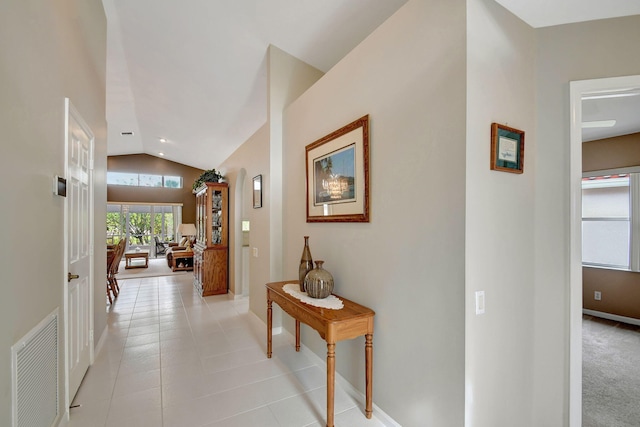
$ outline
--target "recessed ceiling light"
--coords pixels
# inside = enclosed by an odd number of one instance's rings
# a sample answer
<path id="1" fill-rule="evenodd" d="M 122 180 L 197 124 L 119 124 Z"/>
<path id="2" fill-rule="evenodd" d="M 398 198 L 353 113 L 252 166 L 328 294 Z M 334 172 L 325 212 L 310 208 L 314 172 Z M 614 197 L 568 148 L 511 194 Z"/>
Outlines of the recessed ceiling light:
<path id="1" fill-rule="evenodd" d="M 162 152 L 157 153 L 161 156 L 162 156 L 166 155 Z"/>
<path id="2" fill-rule="evenodd" d="M 132 131 L 123 131 L 122 133 L 121 131 L 121 136 L 133 136 L 134 134 L 134 132 Z"/>
<path id="3" fill-rule="evenodd" d="M 616 124 L 616 120 L 603 120 L 599 121 L 594 121 L 582 122 L 582 128 L 599 128 L 612 127 Z"/>
<path id="4" fill-rule="evenodd" d="M 160 138 L 159 140 L 161 143 L 165 143 L 168 141 L 164 138 Z"/>

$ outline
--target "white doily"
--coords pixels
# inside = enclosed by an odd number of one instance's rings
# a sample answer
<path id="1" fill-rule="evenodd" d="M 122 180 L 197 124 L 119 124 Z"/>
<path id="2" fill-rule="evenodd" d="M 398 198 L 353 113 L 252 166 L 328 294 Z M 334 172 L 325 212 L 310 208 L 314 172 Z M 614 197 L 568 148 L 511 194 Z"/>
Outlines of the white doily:
<path id="1" fill-rule="evenodd" d="M 344 306 L 342 300 L 332 294 L 327 297 L 323 299 L 319 299 L 313 298 L 308 296 L 306 292 L 301 292 L 300 288 L 298 283 L 288 283 L 283 286 L 283 290 L 288 294 L 294 297 L 307 304 L 317 307 L 331 309 L 342 309 Z"/>

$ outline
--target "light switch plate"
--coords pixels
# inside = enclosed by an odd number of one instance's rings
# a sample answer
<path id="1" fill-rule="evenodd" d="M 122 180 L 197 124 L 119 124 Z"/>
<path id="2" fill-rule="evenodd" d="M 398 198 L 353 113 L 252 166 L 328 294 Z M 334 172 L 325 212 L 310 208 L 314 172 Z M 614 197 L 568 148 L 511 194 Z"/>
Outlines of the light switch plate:
<path id="1" fill-rule="evenodd" d="M 485 313 L 485 292 L 483 291 L 476 291 L 475 293 L 475 297 L 476 315 L 480 315 Z"/>
<path id="2" fill-rule="evenodd" d="M 258 257 L 258 249 L 257 247 L 253 247 L 252 249 L 253 253 L 253 257 L 257 257 L 256 258 Z"/>

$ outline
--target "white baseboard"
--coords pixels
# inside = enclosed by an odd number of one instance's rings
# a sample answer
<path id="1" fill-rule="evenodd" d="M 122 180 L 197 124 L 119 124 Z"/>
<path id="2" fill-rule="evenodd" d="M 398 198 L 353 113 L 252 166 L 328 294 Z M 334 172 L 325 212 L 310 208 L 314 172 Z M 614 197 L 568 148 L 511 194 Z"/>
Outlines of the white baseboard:
<path id="1" fill-rule="evenodd" d="M 358 402 L 362 408 L 364 407 L 366 402 L 366 396 L 358 390 L 342 376 L 336 372 L 335 377 L 336 381 L 348 395 Z M 377 419 L 387 427 L 403 427 L 394 420 L 374 403 L 373 404 L 373 413 Z M 326 371 L 326 360 L 320 357 L 301 343 L 301 352 L 315 363 L 320 366 Z M 292 343 L 295 342 L 295 337 L 285 330 L 285 333 L 290 336 Z"/>
<path id="2" fill-rule="evenodd" d="M 266 325 L 262 319 L 257 316 L 254 312 L 249 310 L 248 312 L 250 315 L 250 319 L 252 319 L 257 326 L 266 330 Z M 281 327 L 274 327 L 276 328 L 272 328 L 272 335 L 278 335 L 282 333 L 284 329 Z"/>
<path id="3" fill-rule="evenodd" d="M 94 349 L 94 361 L 104 346 L 106 341 L 107 335 L 107 327 L 105 327 L 102 332 L 99 339 L 97 344 Z"/>
<path id="4" fill-rule="evenodd" d="M 69 413 L 69 409 L 67 409 L 64 414 L 62 414 L 57 425 L 57 427 L 67 427 L 69 424 L 70 417 Z"/>
<path id="5" fill-rule="evenodd" d="M 583 309 L 583 313 L 589 315 L 606 319 L 635 325 L 640 327 L 640 319 L 633 318 L 602 312 L 587 309 Z"/>
<path id="6" fill-rule="evenodd" d="M 232 299 L 235 300 L 248 299 L 249 296 L 247 295 L 240 294 L 236 294 L 231 291 L 229 291 L 229 295 L 230 294 Z"/>
<path id="7" fill-rule="evenodd" d="M 358 390 L 341 375 L 337 371 L 335 377 L 336 383 L 340 385 L 345 392 L 363 407 L 365 406 L 366 396 Z M 394 420 L 374 403 L 373 406 L 373 413 L 377 419 L 387 427 L 403 427 Z M 326 371 L 326 360 L 320 357 L 302 343 L 301 344 L 301 352 L 313 362 Z M 285 329 L 281 327 L 272 328 L 272 335 L 284 334 L 293 346 L 295 342 L 295 337 Z M 266 328 L 266 324 L 254 313 L 250 311 L 254 320 L 260 323 L 263 328 Z"/>
<path id="8" fill-rule="evenodd" d="M 108 327 L 105 327 L 102 332 L 98 341 L 98 342 L 93 351 L 93 359 L 91 362 L 92 365 L 98 356 L 102 350 L 106 342 L 107 334 Z M 68 407 L 65 412 L 61 416 L 58 422 L 57 427 L 66 427 L 69 425 L 70 417 L 70 412 Z"/>

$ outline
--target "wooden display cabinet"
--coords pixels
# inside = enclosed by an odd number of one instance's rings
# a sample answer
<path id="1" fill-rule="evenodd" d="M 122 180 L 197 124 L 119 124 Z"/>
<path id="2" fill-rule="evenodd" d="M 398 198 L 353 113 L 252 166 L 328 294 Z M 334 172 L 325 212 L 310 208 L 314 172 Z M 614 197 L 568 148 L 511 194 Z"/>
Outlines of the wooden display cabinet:
<path id="1" fill-rule="evenodd" d="M 229 188 L 227 183 L 206 183 L 196 191 L 196 243 L 193 248 L 194 285 L 202 296 L 228 293 L 228 236 Z"/>

